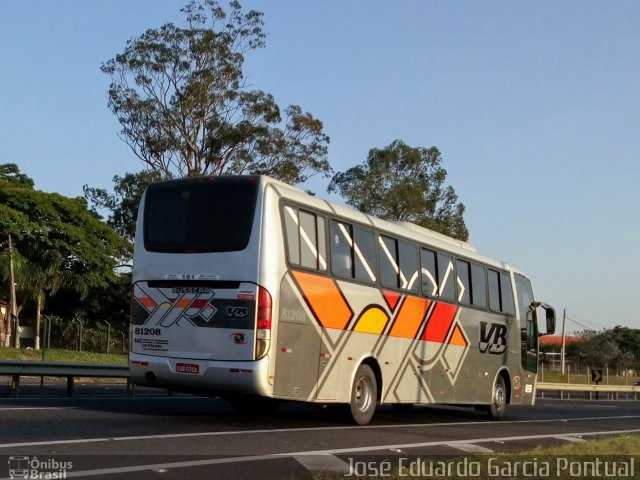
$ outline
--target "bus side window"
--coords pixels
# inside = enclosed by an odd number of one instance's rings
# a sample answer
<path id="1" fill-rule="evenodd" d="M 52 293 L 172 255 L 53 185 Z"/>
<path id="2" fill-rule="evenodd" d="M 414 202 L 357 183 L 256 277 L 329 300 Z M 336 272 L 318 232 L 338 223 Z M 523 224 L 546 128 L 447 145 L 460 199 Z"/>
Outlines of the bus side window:
<path id="1" fill-rule="evenodd" d="M 326 257 L 325 234 L 324 219 L 311 212 L 299 210 L 293 207 L 285 206 L 284 211 L 284 222 L 288 256 L 290 264 L 316 270 L 326 270 Z"/>
<path id="2" fill-rule="evenodd" d="M 416 245 L 401 241 L 399 243 L 400 282 L 400 288 L 416 293 L 420 292 L 418 262 L 417 249 Z"/>
<path id="3" fill-rule="evenodd" d="M 354 250 L 353 255 L 355 262 L 355 272 L 354 270 L 355 279 L 370 283 L 376 282 L 376 259 L 375 240 L 373 231 L 355 226 L 353 227 L 354 245 Z"/>
<path id="4" fill-rule="evenodd" d="M 503 313 L 511 315 L 515 315 L 515 305 L 513 296 L 513 292 L 509 275 L 505 273 L 501 273 L 500 278 L 502 309 Z"/>
<path id="5" fill-rule="evenodd" d="M 471 291 L 470 270 L 470 266 L 469 262 L 462 260 L 457 260 L 456 271 L 457 271 L 458 301 L 461 303 L 469 305 L 471 304 Z"/>
<path id="6" fill-rule="evenodd" d="M 487 285 L 485 267 L 479 264 L 471 263 L 471 299 L 472 305 L 483 308 L 486 308 L 487 304 Z"/>
<path id="7" fill-rule="evenodd" d="M 454 285 L 455 270 L 452 257 L 446 254 L 438 253 L 437 256 L 439 292 L 439 296 L 443 299 L 448 300 L 455 300 L 455 283 Z"/>
<path id="8" fill-rule="evenodd" d="M 299 213 L 301 256 L 301 266 L 317 270 L 319 269 L 318 260 L 318 242 L 317 219 L 316 215 L 301 210 Z"/>
<path id="9" fill-rule="evenodd" d="M 490 269 L 488 272 L 489 301 L 489 307 L 492 311 L 497 312 L 501 312 L 500 289 L 500 279 L 499 272 Z"/>
<path id="10" fill-rule="evenodd" d="M 391 288 L 399 288 L 399 281 L 398 281 L 400 272 L 397 260 L 397 240 L 384 236 L 380 236 L 379 239 L 380 275 L 382 285 Z"/>
<path id="11" fill-rule="evenodd" d="M 300 255 L 299 232 L 298 223 L 299 225 L 298 213 L 297 209 L 285 205 L 284 212 L 285 234 L 286 238 L 289 262 L 293 265 L 300 265 Z"/>
<path id="12" fill-rule="evenodd" d="M 353 271 L 352 250 L 351 245 L 353 244 L 352 235 L 352 226 L 332 219 L 330 226 L 331 248 L 331 268 L 334 275 L 349 278 L 353 278 Z"/>
<path id="13" fill-rule="evenodd" d="M 438 289 L 437 282 L 436 252 L 421 247 L 421 273 L 422 293 L 427 296 L 437 296 Z"/>

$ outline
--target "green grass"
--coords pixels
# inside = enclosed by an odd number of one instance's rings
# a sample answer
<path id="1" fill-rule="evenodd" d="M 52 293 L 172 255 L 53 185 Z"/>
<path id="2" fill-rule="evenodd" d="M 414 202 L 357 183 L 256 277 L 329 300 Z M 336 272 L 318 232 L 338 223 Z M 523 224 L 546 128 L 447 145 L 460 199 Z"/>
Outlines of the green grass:
<path id="1" fill-rule="evenodd" d="M 82 352 L 70 350 L 47 349 L 45 353 L 45 361 L 55 362 L 92 363 L 117 364 L 127 364 L 128 358 L 126 354 L 119 353 L 117 354 L 102 354 L 90 352 Z M 42 350 L 26 349 L 0 348 L 0 360 L 15 360 L 38 361 L 42 360 Z"/>
<path id="2" fill-rule="evenodd" d="M 558 456 L 591 455 L 599 456 L 608 455 L 619 455 L 640 456 L 640 434 L 609 437 L 588 441 L 585 443 L 569 443 L 558 445 L 551 447 L 540 447 L 524 453 L 530 455 L 554 455 Z M 640 470 L 640 463 L 638 466 Z"/>

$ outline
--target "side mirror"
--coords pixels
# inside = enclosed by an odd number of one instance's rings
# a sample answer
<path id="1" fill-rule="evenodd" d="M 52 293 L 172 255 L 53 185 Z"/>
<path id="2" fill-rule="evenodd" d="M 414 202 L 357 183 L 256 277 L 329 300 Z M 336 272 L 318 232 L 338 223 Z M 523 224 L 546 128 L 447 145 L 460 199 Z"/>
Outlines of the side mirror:
<path id="1" fill-rule="evenodd" d="M 550 335 L 555 333 L 556 321 L 555 312 L 554 308 L 547 304 L 542 302 L 534 302 L 531 304 L 531 308 L 535 308 L 540 307 L 545 310 L 546 322 L 546 333 L 540 335 Z"/>

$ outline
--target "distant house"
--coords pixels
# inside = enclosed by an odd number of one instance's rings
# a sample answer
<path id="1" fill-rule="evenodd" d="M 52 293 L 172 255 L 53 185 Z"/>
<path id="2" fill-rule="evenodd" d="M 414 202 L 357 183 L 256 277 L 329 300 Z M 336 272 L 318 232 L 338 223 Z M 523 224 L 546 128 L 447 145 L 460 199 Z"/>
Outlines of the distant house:
<path id="1" fill-rule="evenodd" d="M 540 346 L 562 346 L 562 335 L 546 335 L 539 338 L 539 342 Z M 573 343 L 577 343 L 586 341 L 585 337 L 575 336 L 565 336 L 565 344 Z"/>
<path id="2" fill-rule="evenodd" d="M 6 334 L 8 327 L 8 302 L 4 300 L 0 299 L 0 346 L 4 345 Z"/>
<path id="3" fill-rule="evenodd" d="M 7 301 L 0 299 L 0 346 L 6 345 L 9 341 L 7 335 L 10 329 L 9 320 L 9 305 Z M 21 318 L 21 324 L 19 328 L 21 346 L 26 347 L 33 347 L 35 342 L 34 339 L 34 332 L 32 327 L 27 327 L 24 323 L 25 319 Z M 31 323 L 28 318 L 25 323 Z"/>

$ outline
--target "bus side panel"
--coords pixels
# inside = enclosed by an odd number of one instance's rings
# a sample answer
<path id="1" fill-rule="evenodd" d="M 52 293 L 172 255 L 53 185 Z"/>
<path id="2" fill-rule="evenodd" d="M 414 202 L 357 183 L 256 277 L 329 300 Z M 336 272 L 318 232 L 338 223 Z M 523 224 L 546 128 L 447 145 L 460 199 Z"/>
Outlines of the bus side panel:
<path id="1" fill-rule="evenodd" d="M 393 337 L 389 336 L 379 356 L 383 362 L 382 368 L 383 374 L 383 380 L 386 386 L 383 403 L 433 403 L 433 397 L 429 389 L 429 371 L 421 371 L 415 358 L 415 351 L 423 346 L 420 340 Z"/>
<path id="2" fill-rule="evenodd" d="M 275 364 L 274 395 L 280 397 L 289 397 L 302 400 L 310 399 L 317 385 L 320 354 L 321 335 L 318 326 L 312 323 L 309 316 L 301 302 L 293 291 L 288 275 L 282 280 L 280 288 L 277 343 L 275 353 Z"/>

